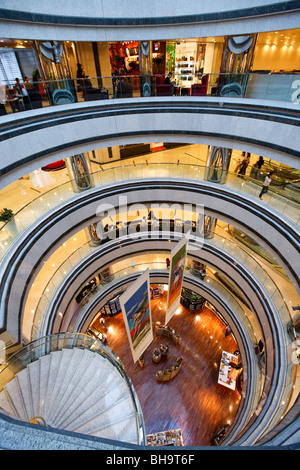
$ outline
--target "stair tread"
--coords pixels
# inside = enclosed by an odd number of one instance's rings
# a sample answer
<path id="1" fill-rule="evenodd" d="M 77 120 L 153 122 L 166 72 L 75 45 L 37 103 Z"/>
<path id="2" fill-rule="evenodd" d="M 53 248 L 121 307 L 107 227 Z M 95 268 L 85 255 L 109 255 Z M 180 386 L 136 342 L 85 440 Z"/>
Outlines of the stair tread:
<path id="1" fill-rule="evenodd" d="M 22 397 L 22 400 L 24 404 L 26 418 L 29 420 L 33 417 L 33 409 L 32 396 L 31 385 L 28 366 L 27 367 L 17 374 L 15 380 L 18 382 L 19 386 L 19 392 Z"/>
<path id="2" fill-rule="evenodd" d="M 28 369 L 30 380 L 31 385 L 32 401 L 32 408 L 33 406 L 32 412 L 33 416 L 31 417 L 38 416 L 39 414 L 40 390 L 39 386 L 40 378 L 40 365 L 38 360 L 29 364 Z"/>
<path id="3" fill-rule="evenodd" d="M 73 350 L 69 349 L 62 350 L 62 355 L 61 360 L 58 367 L 55 383 L 53 387 L 51 397 L 49 397 L 48 404 L 47 412 L 44 417 L 47 422 L 49 417 L 53 413 L 53 409 L 55 409 L 55 403 L 60 402 L 61 396 L 61 389 L 64 382 L 66 373 L 69 368 L 72 357 Z"/>
<path id="4" fill-rule="evenodd" d="M 96 403 L 88 408 L 84 413 L 80 415 L 73 421 L 71 425 L 66 428 L 69 430 L 75 430 L 79 427 L 82 429 L 85 425 L 88 427 L 92 426 L 98 428 L 98 422 L 100 426 L 106 426 L 122 418 L 122 419 L 133 413 L 133 406 L 131 398 L 128 394 L 120 399 L 109 406 L 102 406 L 100 410 L 97 403 Z"/>
<path id="5" fill-rule="evenodd" d="M 63 417 L 56 422 L 64 427 L 65 423 L 68 423 L 74 419 L 78 414 L 79 409 L 83 412 L 85 408 L 89 407 L 94 403 L 95 399 L 95 394 L 97 401 L 101 400 L 103 395 L 106 395 L 113 386 L 113 382 L 117 383 L 122 379 L 111 374 L 110 365 L 107 360 L 104 368 L 98 369 L 94 375 L 86 388 L 85 388 L 78 394 L 65 412 Z"/>
<path id="6" fill-rule="evenodd" d="M 52 425 L 56 425 L 59 424 L 62 418 L 62 411 L 66 412 L 69 407 L 73 405 L 74 397 L 78 397 L 85 388 L 85 387 L 89 385 L 97 369 L 97 365 L 102 362 L 103 358 L 89 351 L 85 353 L 85 360 L 81 361 L 80 366 L 76 371 L 70 381 L 66 390 L 64 398 L 61 402 L 61 406 L 57 410 L 57 412 L 50 417 Z"/>
<path id="7" fill-rule="evenodd" d="M 111 426 L 106 428 L 99 429 L 95 429 L 87 433 L 87 434 L 109 439 L 122 441 L 127 442 L 135 438 L 137 434 L 136 425 L 136 421 L 134 415 L 128 419 L 116 423 L 115 427 Z"/>
<path id="8" fill-rule="evenodd" d="M 20 395 L 19 386 L 16 379 L 15 377 L 14 379 L 4 386 L 4 391 L 8 399 L 12 404 L 15 410 L 15 413 L 18 418 L 23 420 L 27 420 L 28 418 L 25 413 L 25 409 L 22 396 Z"/>
<path id="9" fill-rule="evenodd" d="M 27 421 L 36 416 L 40 416 L 45 419 L 47 425 L 57 428 L 121 441 L 137 443 L 137 435 L 135 411 L 131 393 L 125 380 L 116 366 L 103 356 L 87 349 L 75 349 L 58 350 L 41 357 L 30 364 L 16 375 L 4 388 L 0 395 L 0 407 L 20 419 Z"/>

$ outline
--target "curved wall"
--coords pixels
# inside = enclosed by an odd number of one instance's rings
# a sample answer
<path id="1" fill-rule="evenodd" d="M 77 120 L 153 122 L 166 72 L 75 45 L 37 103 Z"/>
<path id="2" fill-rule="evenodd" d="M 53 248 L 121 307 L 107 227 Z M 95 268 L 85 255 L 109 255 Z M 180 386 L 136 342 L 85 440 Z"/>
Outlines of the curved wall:
<path id="1" fill-rule="evenodd" d="M 52 114 L 47 110 L 28 113 L 44 122 L 37 128 L 34 118 L 26 122 L 26 113 L 22 114 L 23 128 L 19 127 L 18 116 L 3 118 L 10 141 L 6 141 L 2 130 L 1 154 L 7 156 L 8 164 L 1 167 L 1 183 L 3 187 L 24 174 L 55 159 L 67 157 L 80 152 L 108 146 L 140 142 L 173 141 L 176 134 L 176 141 L 211 144 L 253 152 L 298 168 L 299 136 L 295 115 L 283 117 L 289 106 L 278 104 L 278 115 L 272 102 L 273 112 L 271 117 L 258 107 L 258 103 L 254 103 L 256 116 L 244 109 L 210 111 L 180 110 L 173 106 L 167 110 L 162 107 L 136 111 L 132 105 L 108 116 L 92 115 L 78 120 L 70 108 L 59 107 Z M 19 13 L 19 2 L 2 0 L 0 14 L 1 33 L 3 37 L 38 39 L 78 40 L 91 41 L 163 39 L 204 36 L 244 34 L 263 31 L 295 28 L 299 26 L 299 2 L 279 2 L 271 4 L 267 1 L 255 0 L 250 5 L 244 0 L 231 2 L 229 6 L 221 2 L 213 4 L 207 1 L 173 2 L 154 2 L 143 6 L 143 12 L 133 11 L 133 2 L 99 1 L 73 5 L 71 18 L 66 5 L 56 2 L 34 4 L 26 0 L 22 1 L 22 8 L 27 11 Z M 67 204 L 48 214 L 21 237 L 21 244 L 10 251 L 2 266 L 3 281 L 9 281 L 1 292 L 1 314 L 6 313 L 5 322 L 17 336 L 20 331 L 22 308 L 30 285 L 43 260 L 72 232 L 92 221 L 97 203 L 85 195 L 80 208 Z M 259 205 L 252 204 L 243 196 L 227 192 L 212 185 L 199 184 L 196 196 L 201 195 L 209 213 L 240 224 L 244 231 L 275 253 L 298 286 L 297 251 L 297 239 L 287 221 L 281 220 L 265 209 L 259 215 Z M 179 201 L 179 194 L 187 201 L 194 200 L 185 186 L 178 188 L 178 182 L 171 182 L 163 188 L 154 185 L 146 193 L 144 189 L 135 190 L 134 196 L 150 202 L 154 187 L 162 192 L 157 195 L 163 201 Z M 267 423 L 261 423 L 262 413 L 258 418 L 256 438 L 262 432 Z M 217 100 L 216 106 L 224 107 L 225 100 Z M 224 198 L 220 213 L 220 198 L 223 192 Z M 74 122 L 72 131 L 67 119 Z M 277 407 L 278 394 L 272 405 Z M 125 104 L 118 101 L 118 109 Z M 279 347 L 275 354 L 283 353 Z M 84 104 L 80 107 L 87 109 L 89 105 Z M 279 341 L 274 331 L 274 341 Z M 177 16 L 169 16 L 173 10 Z M 150 102 L 160 101 L 152 98 Z M 253 103 L 247 100 L 246 105 Z"/>
<path id="2" fill-rule="evenodd" d="M 2 37 L 9 37 L 26 39 L 95 41 L 128 40 L 158 40 L 191 37 L 222 35 L 242 35 L 257 32 L 295 28 L 299 26 L 299 3 L 295 1 L 279 2 L 273 3 L 268 0 L 252 0 L 250 5 L 246 0 L 225 2 L 211 2 L 207 0 L 191 0 L 184 2 L 177 0 L 167 0 L 163 2 L 155 0 L 148 4 L 144 2 L 141 9 L 141 4 L 130 0 L 123 1 L 115 0 L 104 0 L 96 2 L 88 0 L 83 4 L 79 2 L 72 2 L 72 8 L 58 1 L 33 3 L 29 0 L 23 0 L 21 8 L 19 2 L 2 0 L 0 13 Z"/>
<path id="3" fill-rule="evenodd" d="M 45 315 L 45 321 L 42 335 L 63 331 L 67 330 L 72 322 L 71 318 L 72 312 L 72 301 L 86 281 L 94 276 L 107 266 L 123 259 L 128 259 L 128 266 L 130 258 L 145 253 L 155 254 L 161 252 L 169 253 L 177 241 L 177 238 L 170 240 L 168 236 L 157 237 L 144 235 L 139 239 L 132 240 L 127 237 L 108 242 L 76 265 L 74 269 L 65 277 L 58 287 Z M 257 316 L 261 327 L 261 335 L 264 328 L 264 335 L 269 336 L 269 331 L 266 324 L 262 305 L 257 296 L 265 289 L 251 283 L 251 273 L 235 259 L 206 241 L 203 247 L 201 243 L 191 240 L 189 244 L 190 249 L 188 257 L 192 259 L 199 260 L 220 272 L 231 282 L 246 300 Z M 64 317 L 58 316 L 54 320 L 55 314 L 60 311 L 64 313 Z M 83 322 L 79 317 L 76 322 Z M 267 291 L 264 296 L 268 297 Z"/>
<path id="4" fill-rule="evenodd" d="M 280 399 L 279 390 L 284 387 L 285 381 L 284 377 L 286 368 L 285 359 L 284 336 L 282 336 L 280 320 L 276 326 L 276 314 L 272 320 L 272 306 L 267 307 L 268 301 L 258 284 L 254 283 L 252 293 L 242 270 L 235 266 L 234 260 L 230 260 L 232 264 L 230 268 L 228 261 L 216 253 L 204 254 L 200 248 L 201 260 L 205 259 L 218 266 L 220 270 L 225 269 L 229 276 L 235 271 L 235 280 L 240 283 L 241 290 L 246 289 L 246 296 L 254 306 L 265 334 L 267 334 L 268 323 L 272 331 L 268 338 L 264 338 L 266 346 L 266 374 L 269 379 L 266 383 L 264 391 L 268 399 L 266 404 L 267 412 L 272 414 L 276 408 L 275 402 Z M 229 305 L 219 292 L 207 284 L 195 279 L 187 273 L 184 279 L 185 286 L 201 294 L 211 302 L 231 325 L 243 356 L 243 362 L 247 362 L 248 366 L 245 372 L 245 380 L 249 379 L 247 386 L 246 403 L 248 410 L 255 394 L 258 401 L 257 391 L 261 388 L 253 385 L 258 378 L 254 370 L 256 361 L 254 357 L 254 348 L 244 324 L 237 311 Z M 169 241 L 160 239 L 155 241 L 143 240 L 137 243 L 127 240 L 127 243 L 122 243 L 122 247 L 117 250 L 113 247 L 105 246 L 101 256 L 97 256 L 97 253 L 85 262 L 79 264 L 65 281 L 57 293 L 59 299 L 61 294 L 63 303 L 72 297 L 72 289 L 80 286 L 80 277 L 88 271 L 91 276 L 101 268 L 100 263 L 113 263 L 113 256 L 136 254 L 141 250 L 148 250 L 154 247 L 164 249 L 169 248 Z M 71 318 L 70 331 L 85 331 L 107 298 L 114 296 L 116 292 L 127 288 L 136 278 L 139 274 L 130 274 L 121 279 L 117 280 L 91 298 L 85 309 L 75 318 Z M 169 273 L 150 271 L 152 282 L 167 282 Z M 262 430 L 257 424 L 248 444 L 262 434 Z M 59 309 L 64 310 L 64 306 L 55 300 L 49 311 Z M 54 331 L 61 326 L 61 318 L 57 316 Z M 247 414 L 243 408 L 242 416 L 245 420 Z M 273 397 L 275 385 L 276 384 L 277 395 Z M 265 316 L 264 309 L 269 310 L 269 315 Z"/>
<path id="5" fill-rule="evenodd" d="M 299 113 L 300 105 L 266 101 L 263 106 L 259 100 L 221 98 L 154 98 L 145 98 L 113 100 L 53 107 L 40 110 L 26 111 L 20 114 L 5 116 L 1 119 L 0 134 L 0 154 L 7 157 L 0 161 L 0 189 L 27 173 L 56 160 L 94 149 L 132 143 L 163 141 L 167 142 L 200 143 L 248 151 L 300 169 L 300 152 Z"/>
<path id="6" fill-rule="evenodd" d="M 235 225 L 268 249 L 281 264 L 299 290 L 298 236 L 289 224 L 285 224 L 281 215 L 277 217 L 267 209 L 239 194 L 220 186 L 209 183 L 203 183 L 199 184 L 166 180 L 116 184 L 101 188 L 94 189 L 78 195 L 66 203 L 62 204 L 44 216 L 24 233 L 3 259 L 0 270 L 2 281 L 0 293 L 2 322 L 6 324 L 6 329 L 18 339 L 20 335 L 22 322 L 22 314 L 30 286 L 43 263 L 55 249 L 80 228 L 85 226 L 97 220 L 96 213 L 100 203 L 111 204 L 115 207 L 119 206 L 119 196 L 124 195 L 126 191 L 128 205 L 133 204 L 137 201 L 147 204 L 152 202 L 155 193 L 155 202 L 162 203 L 169 202 L 173 204 L 179 202 L 189 204 L 203 203 L 206 212 Z"/>

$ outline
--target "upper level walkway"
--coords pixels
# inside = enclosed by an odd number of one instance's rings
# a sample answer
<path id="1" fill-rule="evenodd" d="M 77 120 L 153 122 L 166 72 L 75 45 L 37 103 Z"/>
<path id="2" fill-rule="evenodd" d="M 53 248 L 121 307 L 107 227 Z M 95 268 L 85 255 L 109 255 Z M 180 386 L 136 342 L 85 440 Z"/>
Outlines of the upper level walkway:
<path id="1" fill-rule="evenodd" d="M 24 175 L 53 161 L 90 150 L 122 144 L 160 141 L 172 142 L 212 144 L 252 152 L 299 168 L 300 144 L 299 121 L 299 105 L 267 101 L 263 102 L 241 98 L 201 97 L 145 97 L 139 98 L 86 102 L 44 108 L 9 115 L 2 117 L 0 127 L 0 167 L 0 185 L 2 189 Z M 104 166 L 92 174 L 96 188 L 116 182 L 154 178 L 207 181 L 205 163 L 186 164 L 184 159 L 176 153 L 176 158 L 165 160 L 160 163 L 148 161 L 137 164 L 129 164 L 123 161 Z M 3 227 L 14 234 L 1 245 L 1 255 L 5 253 L 14 240 L 29 227 L 36 218 L 76 196 L 72 189 L 72 181 L 68 180 L 35 199 L 24 202 L 24 208 L 20 207 L 14 218 Z M 272 186 L 262 203 L 266 204 L 295 224 L 300 224 L 298 183 Z M 223 186 L 258 200 L 264 173 L 260 171 L 255 174 L 251 171 L 243 178 L 229 170 Z"/>
<path id="2" fill-rule="evenodd" d="M 98 1 L 86 0 L 84 4 L 78 2 L 72 2 L 72 8 L 58 0 L 34 2 L 30 0 L 22 0 L 22 5 L 6 0 L 1 0 L 0 21 L 2 37 L 25 38 L 47 40 L 108 41 L 145 40 L 160 40 L 190 37 L 199 37 L 200 32 L 203 37 L 218 35 L 241 35 L 257 32 L 299 27 L 299 4 L 298 0 L 271 2 L 267 0 L 235 0 L 228 2 L 212 2 L 208 0 L 196 0 L 182 1 L 166 0 L 162 2 L 158 0 L 154 0 L 150 3 L 144 2 L 136 8 L 133 1 L 127 0 L 104 0 Z"/>

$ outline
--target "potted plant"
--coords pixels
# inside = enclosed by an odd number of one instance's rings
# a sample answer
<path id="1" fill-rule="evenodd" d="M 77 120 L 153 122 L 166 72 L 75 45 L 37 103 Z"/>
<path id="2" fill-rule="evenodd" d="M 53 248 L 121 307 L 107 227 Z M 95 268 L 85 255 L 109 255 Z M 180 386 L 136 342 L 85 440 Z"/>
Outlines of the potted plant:
<path id="1" fill-rule="evenodd" d="M 18 233 L 15 221 L 14 216 L 13 210 L 7 208 L 3 208 L 0 212 L 0 222 L 4 222 L 5 225 L 6 223 L 5 229 L 8 233 L 9 235 L 13 237 Z"/>
<path id="2" fill-rule="evenodd" d="M 0 213 L 0 220 L 6 223 L 6 222 L 10 220 L 13 216 L 14 215 L 12 210 L 11 209 L 3 208 Z"/>

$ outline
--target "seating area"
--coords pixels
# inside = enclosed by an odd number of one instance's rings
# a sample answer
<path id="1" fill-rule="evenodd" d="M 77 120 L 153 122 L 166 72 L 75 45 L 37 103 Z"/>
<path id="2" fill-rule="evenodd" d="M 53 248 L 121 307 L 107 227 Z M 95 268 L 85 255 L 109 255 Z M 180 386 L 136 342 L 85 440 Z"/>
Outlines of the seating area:
<path id="1" fill-rule="evenodd" d="M 161 344 L 160 347 L 161 348 L 155 348 L 152 354 L 152 358 L 153 362 L 157 363 L 160 362 L 161 358 L 163 357 L 167 358 L 169 356 L 170 350 L 169 346 L 165 344 Z"/>
<path id="2" fill-rule="evenodd" d="M 195 84 L 191 86 L 191 96 L 206 96 L 208 87 L 209 75 L 203 75 L 201 84 Z"/>
<path id="3" fill-rule="evenodd" d="M 165 325 L 156 325 L 156 331 L 158 335 L 164 335 L 172 339 L 172 341 L 176 344 L 180 344 L 181 342 L 181 336 L 173 329 Z"/>
<path id="4" fill-rule="evenodd" d="M 156 96 L 171 96 L 172 94 L 172 86 L 169 84 L 157 84 L 156 87 Z"/>
<path id="5" fill-rule="evenodd" d="M 158 382 L 168 382 L 175 378 L 179 372 L 182 366 L 182 362 L 183 358 L 179 357 L 178 359 L 177 357 L 175 364 L 170 368 L 162 370 L 157 371 L 156 376 L 157 383 Z"/>
<path id="6" fill-rule="evenodd" d="M 163 77 L 156 77 L 155 92 L 155 96 L 170 96 L 174 95 L 189 96 L 206 96 L 208 89 L 209 75 L 202 75 L 201 83 L 194 84 L 190 87 L 182 87 L 174 85 L 174 87 L 169 84 L 164 84 Z"/>
<path id="7" fill-rule="evenodd" d="M 83 94 L 85 101 L 90 101 L 97 100 L 108 99 L 108 92 L 106 91 L 104 91 L 100 88 L 96 88 L 90 87 L 92 88 L 88 88 L 84 89 Z"/>

